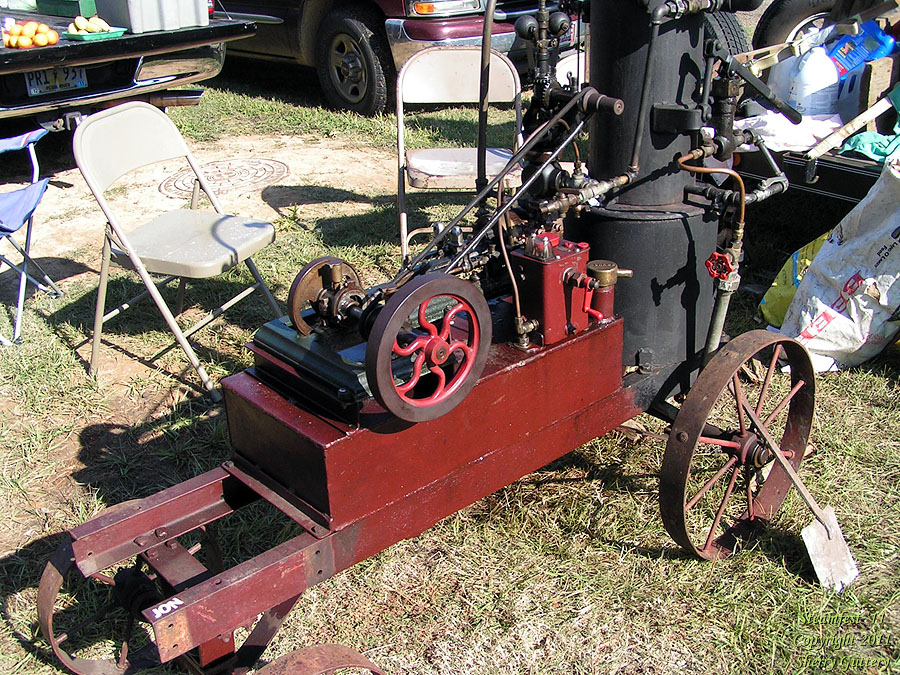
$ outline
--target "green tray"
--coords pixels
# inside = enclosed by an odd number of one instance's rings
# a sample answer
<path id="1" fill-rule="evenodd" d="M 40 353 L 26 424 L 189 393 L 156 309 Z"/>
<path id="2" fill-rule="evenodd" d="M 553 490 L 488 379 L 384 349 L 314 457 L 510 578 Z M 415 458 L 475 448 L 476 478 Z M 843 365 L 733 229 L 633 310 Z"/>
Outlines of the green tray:
<path id="1" fill-rule="evenodd" d="M 85 41 L 101 40 L 118 37 L 122 36 L 126 31 L 126 28 L 115 27 L 111 27 L 111 30 L 106 32 L 88 33 L 84 34 L 64 32 L 63 36 L 70 40 Z"/>

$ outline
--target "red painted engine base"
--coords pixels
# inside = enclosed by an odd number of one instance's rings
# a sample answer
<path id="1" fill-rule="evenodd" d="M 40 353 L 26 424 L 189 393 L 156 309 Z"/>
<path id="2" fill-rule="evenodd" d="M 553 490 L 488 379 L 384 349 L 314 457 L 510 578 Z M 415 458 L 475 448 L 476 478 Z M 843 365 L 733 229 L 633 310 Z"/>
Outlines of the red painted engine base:
<path id="1" fill-rule="evenodd" d="M 385 413 L 373 400 L 362 409 L 358 426 L 305 409 L 254 376 L 252 369 L 222 380 L 235 461 L 139 501 L 123 504 L 70 531 L 71 545 L 64 546 L 47 568 L 41 586 L 50 607 L 66 573 L 74 567 L 88 577 L 138 555 L 175 593 L 141 612 L 154 631 L 159 660 L 165 662 L 197 649 L 194 659 L 202 668 L 212 663 L 250 664 L 259 656 L 301 593 L 310 587 L 406 538 L 415 536 L 443 518 L 552 461 L 640 413 L 630 390 L 622 388 L 622 321 L 612 319 L 550 347 L 521 352 L 505 344 L 494 344 L 483 376 L 462 404 L 444 416 L 426 423 L 406 424 Z M 175 539 L 262 497 L 305 529 L 303 533 L 219 574 L 202 567 Z M 232 634 L 237 627 L 252 623 L 263 614 L 243 646 L 235 652 Z M 52 614 L 41 618 L 45 634 L 53 635 Z M 73 666 L 54 643 L 54 651 L 74 671 Z"/>

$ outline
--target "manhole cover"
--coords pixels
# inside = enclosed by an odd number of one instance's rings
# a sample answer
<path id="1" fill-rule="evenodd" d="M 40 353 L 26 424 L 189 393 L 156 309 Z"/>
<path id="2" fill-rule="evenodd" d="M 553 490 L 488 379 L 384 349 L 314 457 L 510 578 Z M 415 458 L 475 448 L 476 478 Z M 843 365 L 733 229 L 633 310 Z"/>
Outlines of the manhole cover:
<path id="1" fill-rule="evenodd" d="M 200 167 L 207 178 L 213 191 L 217 194 L 238 191 L 245 191 L 258 186 L 264 186 L 285 178 L 289 172 L 287 165 L 279 161 L 270 159 L 240 159 L 235 159 L 210 162 Z M 192 195 L 194 174 L 189 168 L 169 177 L 159 185 L 160 192 L 167 196 L 179 199 L 188 199 Z"/>

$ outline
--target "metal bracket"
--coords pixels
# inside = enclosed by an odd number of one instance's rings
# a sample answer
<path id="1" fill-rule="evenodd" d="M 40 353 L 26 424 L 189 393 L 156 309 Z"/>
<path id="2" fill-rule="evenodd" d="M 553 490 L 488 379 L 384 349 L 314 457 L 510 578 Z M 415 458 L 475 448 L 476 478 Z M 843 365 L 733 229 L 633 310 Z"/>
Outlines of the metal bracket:
<path id="1" fill-rule="evenodd" d="M 699 131 L 702 127 L 702 111 L 698 108 L 688 108 L 675 104 L 665 104 L 657 103 L 651 107 L 651 129 L 657 133 L 670 133 L 681 134 Z"/>

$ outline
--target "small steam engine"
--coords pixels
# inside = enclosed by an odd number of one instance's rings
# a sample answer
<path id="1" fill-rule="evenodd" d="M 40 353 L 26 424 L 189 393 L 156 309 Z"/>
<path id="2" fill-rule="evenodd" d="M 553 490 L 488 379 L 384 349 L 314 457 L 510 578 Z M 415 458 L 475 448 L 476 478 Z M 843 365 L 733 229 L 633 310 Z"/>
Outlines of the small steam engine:
<path id="1" fill-rule="evenodd" d="M 132 577 L 115 578 L 133 618 L 150 624 L 159 661 L 189 657 L 200 672 L 247 672 L 285 616 L 304 589 L 396 543 L 645 411 L 672 424 L 660 478 L 663 521 L 675 540 L 699 557 L 711 558 L 732 553 L 737 538 L 777 512 L 791 482 L 778 464 L 761 480 L 757 472 L 772 455 L 739 411 L 750 398 L 736 379 L 741 366 L 761 354 L 770 365 L 753 404 L 780 439 L 780 450 L 797 468 L 809 433 L 813 402 L 813 373 L 803 348 L 787 338 L 756 331 L 719 346 L 728 299 L 737 287 L 746 205 L 784 190 L 788 183 L 754 134 L 733 132 L 735 109 L 745 83 L 760 92 L 770 105 L 797 120 L 798 116 L 703 31 L 702 12 L 753 9 L 760 0 L 592 0 L 518 19 L 517 32 L 534 45 L 534 92 L 524 122 L 524 143 L 506 167 L 524 166 L 521 189 L 504 191 L 503 175 L 479 183 L 477 196 L 384 284 L 365 289 L 352 265 L 332 257 L 312 261 L 299 272 L 290 290 L 288 316 L 262 326 L 253 340 L 254 367 L 223 380 L 234 458 L 213 471 L 78 526 L 44 573 L 40 609 L 43 632 L 67 667 L 78 673 L 120 673 L 112 662 L 88 663 L 68 656 L 53 626 L 53 600 L 73 566 L 86 578 L 133 558 Z M 304 529 L 302 534 L 226 571 L 201 565 L 177 539 L 257 499 L 267 500 Z M 557 85 L 554 74 L 557 41 L 569 28 L 569 12 L 590 16 L 590 85 Z M 727 162 L 736 147 L 755 143 L 769 160 L 773 176 L 750 192 L 731 169 L 704 166 L 705 157 Z M 586 129 L 590 135 L 587 167 L 563 165 L 562 156 Z M 775 365 L 786 358 L 792 368 L 789 394 L 769 397 Z M 691 480 L 704 447 L 721 462 L 698 487 Z M 231 633 L 264 614 L 242 647 L 236 650 Z M 738 419 L 712 418 L 715 402 L 724 399 Z M 713 172 L 736 184 L 732 189 L 704 179 Z M 717 501 L 701 514 L 701 503 L 715 492 Z"/>

